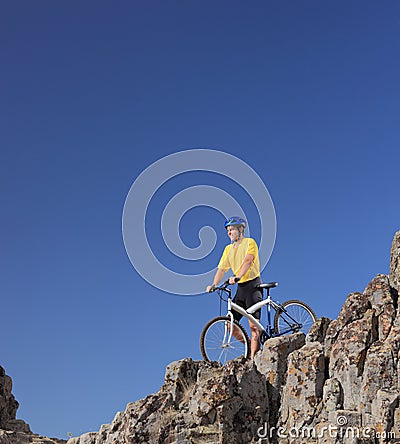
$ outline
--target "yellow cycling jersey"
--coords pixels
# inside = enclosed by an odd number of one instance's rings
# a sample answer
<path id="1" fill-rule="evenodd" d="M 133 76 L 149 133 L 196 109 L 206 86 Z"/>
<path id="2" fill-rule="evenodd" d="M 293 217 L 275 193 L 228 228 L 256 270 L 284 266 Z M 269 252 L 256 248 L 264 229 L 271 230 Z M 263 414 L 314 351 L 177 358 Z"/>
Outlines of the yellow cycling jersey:
<path id="1" fill-rule="evenodd" d="M 243 238 L 241 242 L 236 246 L 232 244 L 226 246 L 219 263 L 217 267 L 225 272 L 231 269 L 236 276 L 238 274 L 243 263 L 244 259 L 247 254 L 253 255 L 254 257 L 249 269 L 239 282 L 240 283 L 246 282 L 260 276 L 260 267 L 257 243 L 251 238 Z"/>

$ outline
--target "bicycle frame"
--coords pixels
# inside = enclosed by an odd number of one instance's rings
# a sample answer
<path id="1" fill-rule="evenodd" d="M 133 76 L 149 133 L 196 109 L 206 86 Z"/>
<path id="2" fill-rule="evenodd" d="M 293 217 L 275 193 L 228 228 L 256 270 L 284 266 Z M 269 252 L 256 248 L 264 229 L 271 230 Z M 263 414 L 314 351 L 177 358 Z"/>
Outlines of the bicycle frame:
<path id="1" fill-rule="evenodd" d="M 238 312 L 250 322 L 255 325 L 260 332 L 264 332 L 268 338 L 285 335 L 295 330 L 291 324 L 286 320 L 284 319 L 288 326 L 288 328 L 278 333 L 274 332 L 274 327 L 272 323 L 271 312 L 271 308 L 275 310 L 275 312 L 279 310 L 283 312 L 287 316 L 288 320 L 301 327 L 296 320 L 292 318 L 285 308 L 278 302 L 273 301 L 268 290 L 266 299 L 256 303 L 246 310 L 232 300 L 232 292 L 230 288 L 226 288 L 229 283 L 227 280 L 222 287 L 218 287 L 217 290 L 225 292 L 228 297 L 227 304 L 228 302 L 228 310 L 227 317 L 229 317 L 232 325 L 234 324 L 234 318 L 232 310 Z M 252 314 L 264 306 L 268 306 L 267 315 L 267 323 L 266 327 L 263 327 L 259 320 L 255 318 Z M 227 339 L 227 329 L 224 333 L 223 344 L 230 344 L 233 333 L 233 329 L 229 329 L 229 334 Z"/>
<path id="2" fill-rule="evenodd" d="M 220 300 L 220 314 L 208 322 L 203 329 L 200 338 L 200 347 L 202 355 L 207 362 L 217 361 L 223 365 L 229 360 L 241 357 L 250 358 L 255 351 L 255 336 L 258 337 L 260 348 L 268 343 L 268 339 L 298 332 L 307 333 L 317 318 L 312 309 L 306 304 L 299 300 L 291 299 L 281 303 L 270 296 L 270 290 L 278 285 L 277 281 L 261 284 L 257 286 L 264 294 L 265 299 L 259 301 L 246 309 L 236 303 L 230 287 L 231 278 L 219 286 L 213 285 L 208 288 L 208 292 L 217 292 Z M 267 307 L 265 328 L 259 319 L 254 316 L 257 311 L 261 311 L 262 307 Z M 249 321 L 252 332 L 251 336 L 243 324 L 235 320 L 235 317 L 245 318 Z M 222 305 L 222 301 L 227 303 L 227 314 Z M 261 333 L 255 335 L 256 329 Z"/>
<path id="3" fill-rule="evenodd" d="M 278 334 L 275 333 L 273 327 L 271 320 L 271 308 L 275 310 L 282 310 L 290 320 L 297 324 L 297 323 L 284 308 L 280 304 L 273 301 L 269 294 L 266 299 L 259 302 L 253 305 L 246 310 L 237 304 L 232 301 L 231 293 L 229 289 L 225 289 L 228 293 L 228 311 L 227 316 L 230 317 L 232 325 L 234 318 L 232 309 L 240 314 L 247 319 L 257 327 L 260 332 L 264 331 L 269 337 L 278 336 L 284 335 L 292 331 L 293 331 L 293 327 L 288 323 L 288 328 Z M 266 327 L 261 326 L 263 325 L 251 314 L 267 305 L 268 310 L 267 311 L 267 320 L 268 322 Z M 231 340 L 232 334 L 232 330 L 229 335 L 228 342 Z M 224 338 L 224 344 L 225 342 L 225 336 Z"/>

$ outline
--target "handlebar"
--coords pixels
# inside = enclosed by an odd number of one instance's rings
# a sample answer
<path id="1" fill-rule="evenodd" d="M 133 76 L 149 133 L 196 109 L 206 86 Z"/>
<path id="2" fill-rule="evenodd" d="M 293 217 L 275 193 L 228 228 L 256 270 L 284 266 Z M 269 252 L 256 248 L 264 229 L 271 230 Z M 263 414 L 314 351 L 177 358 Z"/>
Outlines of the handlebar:
<path id="1" fill-rule="evenodd" d="M 230 283 L 228 278 L 222 285 L 218 286 L 216 286 L 212 285 L 209 292 L 214 292 L 219 290 L 227 292 L 230 292 L 230 290 L 227 290 L 228 287 L 233 284 Z M 237 282 L 241 279 L 239 277 L 235 277 L 235 282 Z"/>

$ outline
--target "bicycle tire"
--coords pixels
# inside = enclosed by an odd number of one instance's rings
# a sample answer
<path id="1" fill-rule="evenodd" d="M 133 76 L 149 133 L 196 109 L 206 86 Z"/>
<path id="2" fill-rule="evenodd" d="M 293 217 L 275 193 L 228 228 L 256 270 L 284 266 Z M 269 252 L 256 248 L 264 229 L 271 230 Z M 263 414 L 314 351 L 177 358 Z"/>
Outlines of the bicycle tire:
<path id="1" fill-rule="evenodd" d="M 243 343 L 233 336 L 229 345 L 223 343 L 226 332 L 226 326 L 231 324 L 231 319 L 227 316 L 220 316 L 210 320 L 205 326 L 201 334 L 200 341 L 200 347 L 203 358 L 208 362 L 215 361 L 219 362 L 223 365 L 230 360 L 243 356 L 247 359 L 250 357 L 250 340 L 246 331 L 242 325 L 236 321 L 234 321 L 234 326 L 238 328 L 243 338 Z"/>
<path id="2" fill-rule="evenodd" d="M 279 335 L 284 334 L 289 334 L 300 331 L 306 335 L 317 318 L 313 310 L 308 305 L 301 301 L 297 300 L 288 300 L 282 304 L 282 306 L 294 320 L 294 321 L 302 326 L 301 328 L 293 327 L 293 322 L 282 309 L 276 311 L 274 319 L 274 332 Z"/>

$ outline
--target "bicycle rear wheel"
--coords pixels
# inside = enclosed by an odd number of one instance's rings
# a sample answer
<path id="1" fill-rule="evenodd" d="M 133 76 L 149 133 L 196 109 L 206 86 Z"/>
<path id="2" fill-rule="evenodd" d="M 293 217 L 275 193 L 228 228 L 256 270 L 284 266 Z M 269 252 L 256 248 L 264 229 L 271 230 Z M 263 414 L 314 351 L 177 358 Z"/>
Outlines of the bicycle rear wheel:
<path id="1" fill-rule="evenodd" d="M 230 360 L 242 356 L 249 358 L 250 354 L 250 341 L 246 330 L 238 322 L 234 321 L 234 325 L 237 337 L 231 335 L 232 322 L 228 316 L 221 316 L 213 319 L 208 322 L 201 333 L 200 342 L 200 347 L 203 358 L 207 361 L 215 361 L 219 362 L 223 365 Z"/>
<path id="2" fill-rule="evenodd" d="M 274 329 L 276 334 L 287 334 L 301 331 L 306 335 L 317 318 L 315 314 L 311 308 L 306 304 L 298 300 L 290 300 L 282 303 L 282 309 L 277 310 L 274 319 Z"/>

